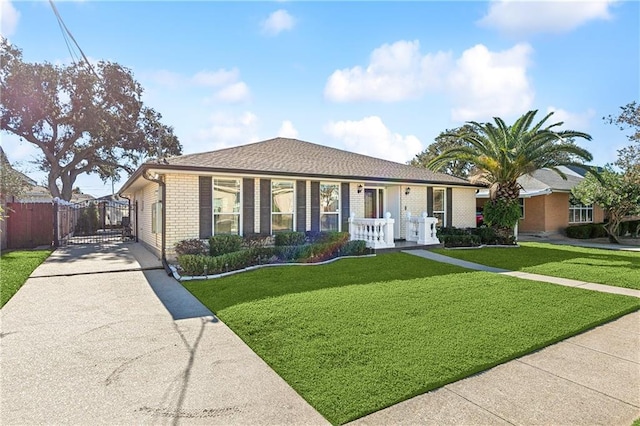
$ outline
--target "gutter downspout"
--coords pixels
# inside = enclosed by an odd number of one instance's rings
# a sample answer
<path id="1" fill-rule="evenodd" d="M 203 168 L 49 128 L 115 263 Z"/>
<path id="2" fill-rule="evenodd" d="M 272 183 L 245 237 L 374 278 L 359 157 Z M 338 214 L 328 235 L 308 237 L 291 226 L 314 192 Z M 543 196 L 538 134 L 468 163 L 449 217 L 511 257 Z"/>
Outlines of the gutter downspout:
<path id="1" fill-rule="evenodd" d="M 172 272 L 166 260 L 166 185 L 163 178 L 158 179 L 152 178 L 145 173 L 142 173 L 142 177 L 147 180 L 158 184 L 161 188 L 162 200 L 161 214 L 162 224 L 161 251 L 161 258 L 162 264 L 164 268 L 168 275 L 172 275 Z M 163 177 L 165 175 L 158 175 Z"/>

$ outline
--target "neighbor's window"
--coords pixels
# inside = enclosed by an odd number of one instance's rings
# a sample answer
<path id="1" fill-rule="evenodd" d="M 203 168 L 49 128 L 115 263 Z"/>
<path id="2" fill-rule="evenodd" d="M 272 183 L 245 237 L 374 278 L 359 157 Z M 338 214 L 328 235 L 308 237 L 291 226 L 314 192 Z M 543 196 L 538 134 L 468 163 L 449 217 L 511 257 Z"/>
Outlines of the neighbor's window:
<path id="1" fill-rule="evenodd" d="M 320 231 L 339 231 L 339 216 L 340 214 L 339 209 L 340 197 L 339 199 L 340 189 L 339 184 L 335 183 L 320 183 Z"/>
<path id="2" fill-rule="evenodd" d="M 156 189 L 155 195 L 157 202 L 152 203 L 152 207 L 151 216 L 152 216 L 151 223 L 151 232 L 155 234 L 156 233 L 162 233 L 162 192 Z"/>
<path id="3" fill-rule="evenodd" d="M 274 180 L 272 183 L 272 233 L 284 231 L 294 231 L 294 181 L 278 181 Z"/>
<path id="4" fill-rule="evenodd" d="M 519 201 L 520 213 L 520 219 L 524 219 L 525 217 L 525 202 L 524 198 L 519 198 L 518 201 Z"/>
<path id="5" fill-rule="evenodd" d="M 437 227 L 446 227 L 446 207 L 445 188 L 434 188 L 433 193 L 433 217 L 438 218 Z"/>
<path id="6" fill-rule="evenodd" d="M 240 231 L 240 179 L 213 179 L 213 209 L 214 235 L 223 234 L 232 234 L 239 235 Z"/>
<path id="7" fill-rule="evenodd" d="M 584 223 L 593 222 L 593 204 L 589 205 L 584 205 L 578 200 L 573 197 L 570 197 L 569 212 L 569 223 Z"/>

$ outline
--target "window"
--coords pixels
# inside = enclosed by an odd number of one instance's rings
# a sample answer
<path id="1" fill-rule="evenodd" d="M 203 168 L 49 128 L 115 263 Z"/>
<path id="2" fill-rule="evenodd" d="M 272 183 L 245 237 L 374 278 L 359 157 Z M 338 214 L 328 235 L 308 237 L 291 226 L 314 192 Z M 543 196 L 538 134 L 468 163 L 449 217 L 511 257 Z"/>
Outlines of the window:
<path id="1" fill-rule="evenodd" d="M 524 219 L 525 215 L 525 203 L 524 198 L 520 198 L 518 199 L 520 210 L 520 219 Z"/>
<path id="2" fill-rule="evenodd" d="M 573 197 L 570 197 L 569 210 L 569 223 L 578 223 L 593 222 L 593 205 L 584 205 L 578 200 Z"/>
<path id="3" fill-rule="evenodd" d="M 339 204 L 340 200 L 339 197 L 340 191 L 339 184 L 327 183 L 321 183 L 320 188 L 320 231 L 339 231 Z"/>
<path id="4" fill-rule="evenodd" d="M 294 181 L 274 181 L 272 183 L 272 233 L 287 231 L 293 231 L 294 227 Z"/>
<path id="5" fill-rule="evenodd" d="M 152 209 L 151 213 L 152 217 L 151 222 L 151 232 L 155 234 L 162 232 L 162 192 L 157 190 L 156 189 L 155 194 L 157 201 L 158 202 L 152 203 Z"/>
<path id="6" fill-rule="evenodd" d="M 231 234 L 240 235 L 240 179 L 213 179 L 213 209 L 214 235 L 225 234 Z"/>
<path id="7" fill-rule="evenodd" d="M 433 193 L 433 217 L 438 218 L 437 227 L 446 227 L 446 209 L 445 188 L 434 188 Z"/>

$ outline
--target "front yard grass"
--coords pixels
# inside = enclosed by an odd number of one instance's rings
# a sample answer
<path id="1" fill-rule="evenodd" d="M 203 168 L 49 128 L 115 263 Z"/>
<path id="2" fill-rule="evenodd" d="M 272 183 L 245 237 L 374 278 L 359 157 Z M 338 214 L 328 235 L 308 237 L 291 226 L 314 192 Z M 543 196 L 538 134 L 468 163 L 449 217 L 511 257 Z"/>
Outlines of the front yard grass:
<path id="1" fill-rule="evenodd" d="M 484 272 L 471 272 L 465 269 L 401 253 L 359 259 L 343 259 L 328 265 L 268 268 L 214 280 L 185 282 L 185 286 L 214 312 L 305 399 L 333 424 L 341 424 L 460 379 L 553 343 L 640 308 L 640 299 L 536 282 Z"/>
<path id="2" fill-rule="evenodd" d="M 4 306 L 8 301 L 22 286 L 33 271 L 38 266 L 51 254 L 51 250 L 26 250 L 22 251 L 13 251 L 0 255 L 0 308 Z"/>
<path id="3" fill-rule="evenodd" d="M 550 244 L 548 243 L 522 242 L 519 248 L 486 248 L 467 250 L 454 250 L 438 249 L 433 251 L 444 255 L 484 265 L 516 271 L 520 271 L 609 285 L 634 289 L 640 289 L 640 252 L 617 251 Z"/>

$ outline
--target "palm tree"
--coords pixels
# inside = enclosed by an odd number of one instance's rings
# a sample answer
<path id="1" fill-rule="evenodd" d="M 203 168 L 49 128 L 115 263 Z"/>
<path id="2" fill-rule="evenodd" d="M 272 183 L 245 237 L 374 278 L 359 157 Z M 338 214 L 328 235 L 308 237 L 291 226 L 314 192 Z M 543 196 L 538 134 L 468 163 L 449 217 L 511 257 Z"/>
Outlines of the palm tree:
<path id="1" fill-rule="evenodd" d="M 501 118 L 494 118 L 495 124 L 489 123 L 468 122 L 469 127 L 465 126 L 468 130 L 452 135 L 466 141 L 467 145 L 448 149 L 428 163 L 427 167 L 434 170 L 451 161 L 458 160 L 469 162 L 476 167 L 478 173 L 470 178 L 474 182 L 488 183 L 491 201 L 499 201 L 507 205 L 517 205 L 520 189 L 517 179 L 538 169 L 545 168 L 553 170 L 566 180 L 566 175 L 557 167 L 561 166 L 576 165 L 585 168 L 584 162 L 592 161 L 592 155 L 586 150 L 572 143 L 574 138 L 592 139 L 589 134 L 572 130 L 557 131 L 553 129 L 562 126 L 562 121 L 542 127 L 554 112 L 548 113 L 539 123 L 533 124 L 537 110 L 532 110 L 518 118 L 513 125 L 507 126 Z M 506 227 L 512 229 L 518 219 L 495 224 L 499 227 Z"/>

